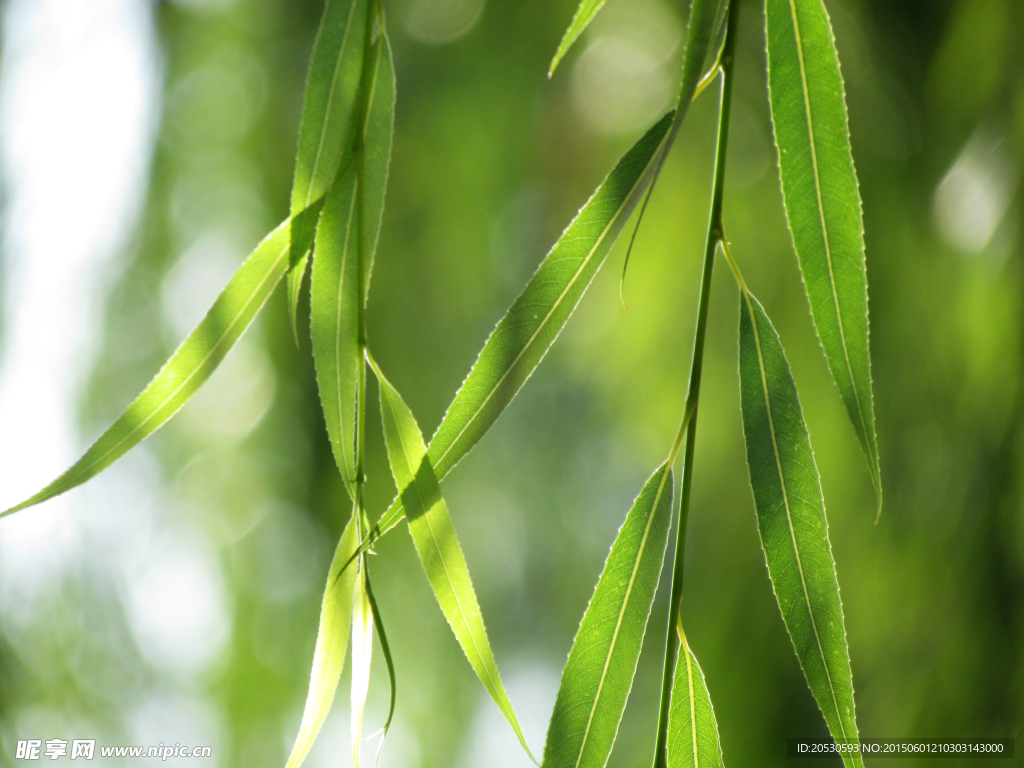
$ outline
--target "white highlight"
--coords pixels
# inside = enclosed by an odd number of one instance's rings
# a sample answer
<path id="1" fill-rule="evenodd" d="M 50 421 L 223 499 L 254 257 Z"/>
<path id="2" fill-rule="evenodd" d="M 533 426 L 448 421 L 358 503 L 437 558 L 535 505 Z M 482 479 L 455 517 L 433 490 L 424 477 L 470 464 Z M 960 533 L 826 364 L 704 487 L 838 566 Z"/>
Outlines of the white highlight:
<path id="1" fill-rule="evenodd" d="M 130 580 L 128 606 L 131 625 L 140 649 L 157 668 L 178 673 L 184 677 L 197 674 L 214 662 L 225 646 L 230 630 L 223 579 L 214 554 L 197 541 L 178 541 L 169 537 L 157 545 L 150 557 L 148 566 Z"/>
<path id="2" fill-rule="evenodd" d="M 11 0 L 3 11 L 3 57 L 0 61 L 0 167 L 3 173 L 4 343 L 0 383 L 0 504 L 5 508 L 41 488 L 74 460 L 82 446 L 75 426 L 78 394 L 99 334 L 104 284 L 110 258 L 124 248 L 143 199 L 158 97 L 158 78 L 150 4 L 136 0 Z M 68 498 L 0 522 L 0 564 L 4 577 L 30 582 L 68 562 L 77 538 Z"/>
<path id="3" fill-rule="evenodd" d="M 469 32 L 477 23 L 483 11 L 485 0 L 408 0 L 400 15 L 404 30 L 414 39 L 423 43 L 438 45 L 454 41 Z"/>
<path id="4" fill-rule="evenodd" d="M 589 43 L 574 65 L 571 86 L 573 105 L 583 120 L 600 133 L 612 136 L 632 134 L 649 126 L 668 108 L 674 95 L 674 60 L 681 28 L 673 12 L 660 0 L 630 0 L 629 2 L 609 3 L 594 20 L 585 35 Z"/>
<path id="5" fill-rule="evenodd" d="M 1002 138 L 983 128 L 979 128 L 972 136 L 937 188 L 933 203 L 933 211 L 936 227 L 949 244 L 968 254 L 978 254 L 986 248 L 1004 217 L 1014 193 L 1018 178 Z"/>
<path id="6" fill-rule="evenodd" d="M 513 667 L 506 678 L 509 697 L 515 703 L 523 733 L 535 757 L 541 757 L 548 724 L 548 717 L 554 706 L 560 679 L 559 671 L 554 667 L 530 661 Z M 533 765 L 520 746 L 514 733 L 500 712 L 488 698 L 482 696 L 469 733 L 467 745 L 460 765 L 469 768 L 486 765 L 490 768 L 528 768 Z"/>

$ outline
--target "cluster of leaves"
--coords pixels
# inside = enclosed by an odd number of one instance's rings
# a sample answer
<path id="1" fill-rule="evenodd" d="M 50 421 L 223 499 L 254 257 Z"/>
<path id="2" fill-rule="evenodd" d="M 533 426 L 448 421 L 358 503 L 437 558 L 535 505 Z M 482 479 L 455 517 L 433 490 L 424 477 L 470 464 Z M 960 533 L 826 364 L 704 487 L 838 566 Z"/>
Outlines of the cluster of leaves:
<path id="1" fill-rule="evenodd" d="M 34 505 L 88 481 L 169 420 L 207 380 L 282 280 L 286 279 L 293 330 L 305 272 L 310 271 L 311 335 L 317 382 L 332 452 L 353 508 L 327 575 L 306 705 L 287 768 L 301 766 L 333 703 L 351 636 L 353 760 L 358 765 L 375 632 L 387 663 L 394 711 L 394 669 L 367 567 L 374 542 L 404 519 L 438 604 L 479 679 L 530 754 L 498 670 L 462 550 L 439 483 L 486 433 L 540 363 L 581 299 L 638 203 L 650 192 L 693 99 L 719 76 L 722 82 L 716 167 L 688 395 L 681 425 L 665 461 L 642 488 L 613 543 L 565 665 L 543 754 L 545 767 L 606 765 L 626 705 L 668 546 L 674 508 L 679 511 L 656 766 L 721 766 L 722 753 L 709 689 L 680 622 L 684 546 L 711 275 L 718 252 L 725 255 L 740 288 L 739 357 L 742 411 L 749 470 L 763 549 L 779 607 L 812 692 L 835 739 L 857 739 L 852 679 L 842 610 L 818 474 L 796 389 L 779 336 L 743 280 L 722 226 L 723 189 L 739 1 L 692 0 L 678 103 L 623 156 L 572 221 L 487 340 L 429 443 L 403 399 L 374 361 L 368 346 L 365 312 L 384 202 L 393 136 L 395 77 L 381 0 L 327 0 L 313 51 L 304 98 L 289 216 L 244 261 L 204 318 L 137 398 L 76 464 L 43 490 L 4 515 Z M 859 193 L 849 145 L 843 85 L 829 20 L 821 0 L 768 0 L 765 6 L 770 102 L 787 216 L 820 343 L 864 452 L 881 508 L 881 486 L 871 387 L 865 268 Z M 363 502 L 367 369 L 376 377 L 386 449 L 399 496 L 374 524 Z M 549 75 L 603 5 L 603 0 L 583 0 L 553 59 Z M 681 457 L 682 481 L 676 495 L 675 468 Z M 847 765 L 861 765 L 859 756 L 846 755 Z"/>

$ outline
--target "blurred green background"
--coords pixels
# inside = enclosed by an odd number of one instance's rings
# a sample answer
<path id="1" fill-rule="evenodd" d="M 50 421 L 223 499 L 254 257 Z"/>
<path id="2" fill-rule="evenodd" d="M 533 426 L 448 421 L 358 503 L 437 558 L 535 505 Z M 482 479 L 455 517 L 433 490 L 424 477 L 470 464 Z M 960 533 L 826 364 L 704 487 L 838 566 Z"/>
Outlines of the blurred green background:
<path id="1" fill-rule="evenodd" d="M 846 81 L 852 145 L 863 197 L 877 416 L 886 506 L 877 526 L 869 476 L 813 332 L 783 213 L 767 104 L 762 7 L 743 0 L 726 189 L 725 226 L 746 279 L 776 323 L 793 367 L 820 468 L 847 625 L 861 732 L 866 737 L 1019 737 L 1024 719 L 1024 338 L 1020 179 L 1024 148 L 1024 5 L 1006 0 L 827 0 Z M 116 475 L 133 515 L 150 520 L 145 536 L 113 529 L 144 561 L 134 569 L 65 568 L 30 599 L 4 590 L 0 623 L 0 761 L 12 762 L 14 740 L 83 732 L 110 743 L 186 742 L 185 732 L 214 745 L 214 764 L 242 768 L 283 765 L 302 711 L 326 566 L 349 511 L 319 413 L 308 339 L 294 347 L 281 289 L 207 389 Z M 687 13 L 681 0 L 612 0 L 549 82 L 545 70 L 574 9 L 574 0 L 386 0 L 399 84 L 394 153 L 370 304 L 370 346 L 427 431 L 432 432 L 492 326 L 618 155 L 671 104 Z M 717 104 L 710 88 L 689 115 L 640 229 L 619 303 L 624 236 L 551 353 L 498 424 L 444 484 L 501 668 L 534 750 L 540 752 L 562 665 L 614 534 L 644 480 L 665 456 L 682 412 L 709 198 Z M 148 380 L 259 238 L 286 215 L 303 78 L 322 4 L 263 0 L 147 4 L 159 47 L 161 102 L 143 211 L 107 282 L 101 339 L 79 402 L 81 443 L 97 435 Z M 686 565 L 684 624 L 711 691 L 729 766 L 783 766 L 787 736 L 826 736 L 776 607 L 759 545 L 742 444 L 737 373 L 737 292 L 728 270 L 719 268 L 714 281 Z M 381 755 L 381 766 L 528 766 L 450 634 L 402 526 L 381 542 L 370 567 L 399 677 L 396 723 Z M 656 727 L 667 573 L 610 766 L 648 766 Z M 310 765 L 343 765 L 349 760 L 347 673 Z M 370 422 L 369 508 L 379 514 L 394 493 L 376 422 Z M 377 655 L 368 732 L 384 720 L 388 685 Z M 207 622 L 179 639 L 179 619 L 199 611 Z"/>

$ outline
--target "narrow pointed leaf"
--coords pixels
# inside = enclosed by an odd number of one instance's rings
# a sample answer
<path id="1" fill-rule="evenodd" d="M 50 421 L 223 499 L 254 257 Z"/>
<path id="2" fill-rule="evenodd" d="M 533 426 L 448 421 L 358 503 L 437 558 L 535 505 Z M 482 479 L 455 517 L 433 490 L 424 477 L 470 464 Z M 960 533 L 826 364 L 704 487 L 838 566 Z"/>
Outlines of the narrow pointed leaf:
<path id="1" fill-rule="evenodd" d="M 320 399 L 335 460 L 349 494 L 353 499 L 356 468 L 356 423 L 359 368 L 363 364 L 358 335 L 360 308 L 358 235 L 357 231 L 358 187 L 355 163 L 350 163 L 326 199 L 318 227 L 317 249 L 311 284 L 311 339 Z"/>
<path id="2" fill-rule="evenodd" d="M 582 0 L 556 51 L 549 68 L 548 77 L 552 77 L 555 70 L 562 59 L 604 5 L 607 0 Z"/>
<path id="3" fill-rule="evenodd" d="M 667 756 L 668 768 L 722 768 L 724 764 L 722 756 L 717 723 L 703 673 L 689 646 L 680 624 L 679 628 L 680 648 L 674 672 L 668 727 Z"/>
<path id="4" fill-rule="evenodd" d="M 369 0 L 327 0 L 311 57 L 304 94 L 290 208 L 293 219 L 291 270 L 288 278 L 290 309 L 294 328 L 296 308 L 309 249 L 312 243 L 316 215 L 301 217 L 302 212 L 323 198 L 334 181 L 345 154 L 350 148 L 352 128 L 363 65 L 369 15 Z"/>
<path id="5" fill-rule="evenodd" d="M 392 141 L 395 88 L 391 56 L 386 36 L 380 34 L 370 53 L 371 71 L 365 81 L 366 114 L 361 145 L 350 158 L 324 202 L 317 229 L 311 293 L 311 337 L 319 392 L 334 457 L 350 494 L 354 496 L 356 465 L 356 415 L 362 410 L 357 403 L 358 383 L 363 363 L 360 336 L 361 317 L 365 306 L 373 255 L 379 235 Z"/>
<path id="6" fill-rule="evenodd" d="M 669 529 L 672 494 L 672 474 L 669 465 L 664 465 L 648 480 L 627 516 L 613 544 L 589 605 L 584 615 L 565 666 L 546 740 L 542 768 L 603 768 L 608 761 L 633 680 L 652 604 L 662 568 Z"/>
<path id="7" fill-rule="evenodd" d="M 688 27 L 686 49 L 683 62 L 679 106 L 676 122 L 681 123 L 698 85 L 703 76 L 715 61 L 718 51 L 713 47 L 717 37 L 724 29 L 724 24 L 727 14 L 728 0 L 693 0 Z"/>
<path id="8" fill-rule="evenodd" d="M 379 35 L 374 43 L 370 60 L 373 72 L 366 80 L 366 112 L 364 116 L 360 186 L 361 191 L 364 250 L 365 255 L 362 261 L 364 304 L 367 300 L 373 263 L 380 232 L 393 143 L 396 82 L 391 45 L 382 21 Z"/>
<path id="9" fill-rule="evenodd" d="M 660 148 L 655 164 L 655 168 L 625 256 L 620 284 L 620 296 L 624 306 L 623 287 L 634 243 L 645 213 L 663 166 L 688 111 L 689 106 L 697 94 L 697 89 L 704 74 L 717 60 L 718 49 L 712 48 L 712 42 L 719 33 L 724 32 L 728 0 L 693 0 L 687 34 L 687 44 L 684 58 L 680 94 L 673 122 L 666 139 Z"/>
<path id="10" fill-rule="evenodd" d="M 330 567 L 324 594 L 308 692 L 299 731 L 285 768 L 299 768 L 310 750 L 332 705 L 343 667 L 352 616 L 356 569 L 344 567 L 356 550 L 359 538 L 354 514 L 343 531 Z"/>
<path id="11" fill-rule="evenodd" d="M 146 387 L 108 429 L 87 451 L 78 462 L 45 488 L 24 502 L 0 514 L 6 515 L 36 504 L 63 493 L 85 482 L 101 472 L 168 421 L 209 378 L 226 354 L 249 326 L 287 270 L 288 262 L 290 222 L 286 221 L 273 230 L 246 259 L 234 274 L 205 317 L 178 348 Z"/>
<path id="12" fill-rule="evenodd" d="M 360 558 L 358 570 L 355 581 L 355 593 L 353 599 L 352 622 L 352 665 L 351 688 L 351 733 L 354 767 L 360 768 L 363 723 L 366 703 L 369 689 L 374 626 L 373 613 L 366 584 L 365 555 Z"/>
<path id="13" fill-rule="evenodd" d="M 486 432 L 540 363 L 578 304 L 650 180 L 654 158 L 673 116 L 670 112 L 627 152 L 558 240 L 520 295 L 494 329 L 450 406 L 430 443 L 429 456 L 437 474 L 443 477 Z"/>
<path id="14" fill-rule="evenodd" d="M 380 386 L 380 400 L 386 447 L 395 482 L 406 510 L 410 533 L 439 605 L 476 674 L 515 732 L 525 752 L 530 753 L 513 708 L 504 688 L 487 636 L 483 620 L 465 559 L 428 456 L 424 440 L 413 415 L 398 393 L 371 361 Z"/>
<path id="15" fill-rule="evenodd" d="M 871 381 L 867 294 L 861 201 L 849 140 L 844 88 L 828 14 L 821 0 L 772 0 L 766 3 L 766 19 L 770 104 L 786 212 L 814 322 L 824 353 L 866 457 L 880 512 L 882 493 Z"/>
<path id="16" fill-rule="evenodd" d="M 495 327 L 448 409 L 428 448 L 428 456 L 437 478 L 442 479 L 486 433 L 543 359 L 582 297 L 651 180 L 657 160 L 675 113 L 670 111 L 624 155 L 573 220 L 545 258 L 522 293 Z M 401 500 L 396 498 L 375 527 L 373 541 L 394 527 L 404 516 Z M 370 545 L 370 539 L 361 545 L 362 550 Z"/>
<path id="17" fill-rule="evenodd" d="M 380 753 L 393 719 L 396 701 L 396 678 L 392 654 L 376 600 L 374 596 L 368 571 L 367 570 L 366 591 L 373 617 L 374 625 L 378 638 L 388 674 L 390 692 L 388 713 L 385 721 L 380 731 L 380 736 L 375 759 L 379 760 Z"/>
<path id="18" fill-rule="evenodd" d="M 291 249 L 293 263 L 287 275 L 287 289 L 289 313 L 293 334 L 298 345 L 298 329 L 297 314 L 299 300 L 319 217 L 324 200 L 321 198 L 299 213 L 293 218 L 291 235 L 292 241 Z M 295 260 L 295 254 L 302 254 Z"/>
<path id="19" fill-rule="evenodd" d="M 748 463 L 761 540 L 773 587 L 783 618 L 809 686 L 835 740 L 857 739 L 853 685 L 841 602 L 819 478 L 795 385 L 778 336 L 756 298 L 741 290 L 740 325 L 740 371 L 742 412 Z M 844 756 L 847 766 L 862 766 L 860 757 Z"/>

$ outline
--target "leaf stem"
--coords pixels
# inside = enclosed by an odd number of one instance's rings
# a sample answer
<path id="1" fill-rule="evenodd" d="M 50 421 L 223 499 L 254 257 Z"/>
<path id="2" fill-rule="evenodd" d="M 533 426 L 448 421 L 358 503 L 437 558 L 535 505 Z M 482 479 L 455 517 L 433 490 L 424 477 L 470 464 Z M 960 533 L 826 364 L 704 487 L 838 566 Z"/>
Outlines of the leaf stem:
<path id="1" fill-rule="evenodd" d="M 686 530 L 693 476 L 693 468 L 698 406 L 713 267 L 718 244 L 723 239 L 722 210 L 726 159 L 738 18 L 740 0 L 732 0 L 729 6 L 727 28 L 720 64 L 723 74 L 711 209 L 707 233 L 689 384 L 684 417 L 671 454 L 673 460 L 685 433 L 680 504 L 667 629 L 658 732 L 654 760 L 654 768 L 667 768 L 668 719 L 675 663 L 680 645 L 680 637 L 676 628 L 681 622 L 680 615 L 682 596 Z"/>

